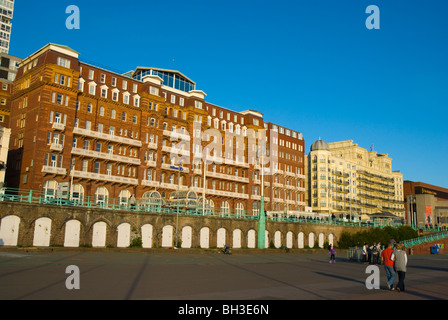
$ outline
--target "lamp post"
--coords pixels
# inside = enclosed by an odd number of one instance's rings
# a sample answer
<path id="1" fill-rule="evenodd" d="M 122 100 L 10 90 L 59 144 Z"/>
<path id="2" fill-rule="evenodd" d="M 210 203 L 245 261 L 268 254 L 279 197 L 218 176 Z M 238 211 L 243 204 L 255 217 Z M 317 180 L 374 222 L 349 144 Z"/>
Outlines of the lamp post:
<path id="1" fill-rule="evenodd" d="M 178 244 L 178 227 L 179 209 L 179 203 L 180 185 L 180 172 L 183 170 L 181 166 L 179 164 L 179 167 L 171 166 L 170 167 L 171 169 L 178 170 L 178 179 L 177 198 L 177 206 L 176 225 L 176 233 L 175 248 L 177 248 Z"/>
<path id="2" fill-rule="evenodd" d="M 261 174 L 261 194 L 260 209 L 258 221 L 258 231 L 257 246 L 260 250 L 265 248 L 265 224 L 264 203 L 264 161 L 263 150 L 262 148 L 259 152 L 259 157 L 261 153 L 261 168 L 260 166 Z"/>

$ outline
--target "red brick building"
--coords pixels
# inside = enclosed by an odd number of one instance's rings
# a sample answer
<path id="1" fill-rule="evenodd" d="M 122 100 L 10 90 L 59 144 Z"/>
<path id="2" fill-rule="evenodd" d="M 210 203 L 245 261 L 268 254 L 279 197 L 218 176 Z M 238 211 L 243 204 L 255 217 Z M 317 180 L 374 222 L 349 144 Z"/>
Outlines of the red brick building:
<path id="1" fill-rule="evenodd" d="M 70 199 L 102 203 L 113 202 L 126 203 L 133 193 L 137 199 L 146 199 L 156 194 L 167 201 L 176 189 L 193 192 L 198 198 L 202 197 L 205 177 L 207 203 L 216 210 L 233 210 L 250 214 L 257 212 L 261 196 L 260 161 L 259 153 L 262 144 L 266 143 L 266 161 L 275 170 L 275 174 L 266 173 L 264 193 L 267 210 L 297 214 L 305 209 L 304 141 L 301 133 L 269 122 L 265 122 L 261 113 L 251 110 L 236 112 L 207 102 L 203 91 L 196 89 L 196 83 L 178 71 L 155 68 L 139 68 L 123 75 L 81 62 L 78 57 L 79 53 L 66 46 L 49 44 L 22 61 L 15 80 L 11 100 L 11 135 L 7 177 L 7 187 L 42 191 L 45 198 L 58 197 L 62 186 L 69 186 Z M 204 178 L 203 161 L 207 145 L 209 164 Z M 211 142 L 220 147 L 212 151 Z M 172 168 L 181 166 L 183 171 Z"/>

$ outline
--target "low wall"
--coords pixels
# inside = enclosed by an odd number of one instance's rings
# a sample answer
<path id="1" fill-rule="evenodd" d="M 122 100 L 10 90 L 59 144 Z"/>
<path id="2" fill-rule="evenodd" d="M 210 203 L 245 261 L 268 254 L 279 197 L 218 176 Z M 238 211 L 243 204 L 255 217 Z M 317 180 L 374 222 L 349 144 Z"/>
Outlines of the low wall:
<path id="1" fill-rule="evenodd" d="M 429 254 L 431 254 L 430 247 L 434 246 L 436 244 L 443 244 L 443 248 L 439 249 L 439 254 L 448 254 L 448 239 L 444 239 L 436 240 L 432 242 L 424 243 L 413 247 L 412 250 L 414 255 Z"/>
<path id="2" fill-rule="evenodd" d="M 141 239 L 143 248 L 150 248 L 173 247 L 177 243 L 180 248 L 206 248 L 223 247 L 226 243 L 235 248 L 256 248 L 257 220 L 251 220 L 215 217 L 134 212 L 130 211 L 110 210 L 96 208 L 66 207 L 10 202 L 0 202 L 0 245 L 6 246 L 39 247 L 119 247 L 126 248 L 136 238 Z M 319 248 L 327 241 L 336 245 L 342 232 L 346 231 L 355 233 L 366 228 L 347 226 L 341 226 L 307 223 L 280 222 L 266 221 L 266 247 L 310 248 Z"/>

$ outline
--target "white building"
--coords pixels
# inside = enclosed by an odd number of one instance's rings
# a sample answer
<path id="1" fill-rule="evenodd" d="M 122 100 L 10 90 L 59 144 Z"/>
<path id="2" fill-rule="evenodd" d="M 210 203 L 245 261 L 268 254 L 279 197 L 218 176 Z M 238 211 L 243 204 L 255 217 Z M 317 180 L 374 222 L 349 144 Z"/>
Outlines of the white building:
<path id="1" fill-rule="evenodd" d="M 12 26 L 11 21 L 13 18 L 14 0 L 0 0 L 0 53 L 9 53 L 9 47 L 11 32 L 11 28 Z"/>

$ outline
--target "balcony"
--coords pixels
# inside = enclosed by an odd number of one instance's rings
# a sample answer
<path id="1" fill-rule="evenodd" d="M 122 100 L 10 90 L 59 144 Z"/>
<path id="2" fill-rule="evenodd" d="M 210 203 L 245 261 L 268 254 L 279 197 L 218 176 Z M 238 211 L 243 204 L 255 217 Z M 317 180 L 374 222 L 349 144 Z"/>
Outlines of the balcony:
<path id="1" fill-rule="evenodd" d="M 188 186 L 182 185 L 178 186 L 178 184 L 172 183 L 160 183 L 160 188 L 164 188 L 168 189 L 177 190 L 179 188 L 181 190 L 187 190 L 188 188 Z"/>
<path id="2" fill-rule="evenodd" d="M 147 166 L 152 167 L 156 167 L 156 161 L 152 160 L 147 160 L 146 162 Z"/>
<path id="3" fill-rule="evenodd" d="M 168 136 L 171 138 L 173 138 L 174 141 L 178 140 L 179 142 L 179 139 L 183 140 L 190 141 L 190 135 L 186 134 L 178 133 L 174 131 L 163 130 L 163 135 Z"/>
<path id="4" fill-rule="evenodd" d="M 109 175 L 83 171 L 73 170 L 72 169 L 71 174 L 73 177 L 86 179 L 93 180 L 107 181 L 108 182 L 124 184 L 138 185 L 138 179 L 119 176 L 117 176 Z"/>
<path id="5" fill-rule="evenodd" d="M 209 189 L 207 187 L 206 191 L 206 195 L 214 195 L 227 197 L 245 199 L 249 199 L 249 195 L 247 194 L 238 193 L 234 192 L 222 191 L 223 190 Z M 203 188 L 195 187 L 190 188 L 194 191 L 202 194 L 203 190 Z"/>
<path id="6" fill-rule="evenodd" d="M 53 122 L 52 129 L 57 130 L 64 131 L 65 129 L 65 124 L 57 122 Z"/>
<path id="7" fill-rule="evenodd" d="M 297 178 L 302 179 L 306 179 L 306 176 L 302 174 L 298 174 L 297 172 L 296 176 Z"/>
<path id="8" fill-rule="evenodd" d="M 141 185 L 145 186 L 154 187 L 158 187 L 160 186 L 160 182 L 158 181 L 142 180 L 141 183 Z"/>
<path id="9" fill-rule="evenodd" d="M 56 167 L 44 165 L 42 168 L 42 173 L 46 173 L 60 175 L 66 175 L 67 173 L 67 169 L 63 168 Z"/>
<path id="10" fill-rule="evenodd" d="M 200 169 L 195 169 L 193 170 L 194 174 L 201 175 L 202 175 L 202 170 Z"/>
<path id="11" fill-rule="evenodd" d="M 174 147 L 166 146 L 162 146 L 162 150 L 163 152 L 174 153 L 172 154 L 176 155 L 180 154 L 184 156 L 188 156 L 190 155 L 190 151 L 185 149 L 179 149 Z"/>
<path id="12" fill-rule="evenodd" d="M 207 176 L 224 179 L 232 181 L 236 181 L 245 183 L 249 183 L 249 179 L 248 178 L 232 175 L 215 172 L 211 171 L 207 171 Z"/>
<path id="13" fill-rule="evenodd" d="M 142 146 L 142 142 L 139 140 L 134 140 L 129 138 L 108 134 L 81 128 L 75 127 L 73 130 L 73 134 L 76 134 L 104 140 L 111 141 L 121 144 L 125 144 L 140 147 Z"/>
<path id="14" fill-rule="evenodd" d="M 58 143 L 52 143 L 50 146 L 50 150 L 61 152 L 63 149 L 63 145 Z"/>
<path id="15" fill-rule="evenodd" d="M 162 162 L 161 167 L 162 169 L 174 171 L 178 172 L 180 170 L 171 168 L 173 165 L 174 167 L 174 165 L 163 163 Z M 189 168 L 187 167 L 182 167 L 182 171 L 181 172 L 185 173 L 189 173 Z M 176 165 L 175 167 L 177 167 Z"/>
<path id="16" fill-rule="evenodd" d="M 158 148 L 157 144 L 153 142 L 149 142 L 148 144 L 148 148 L 151 149 L 158 149 Z"/>
<path id="17" fill-rule="evenodd" d="M 140 165 L 141 164 L 141 160 L 137 158 L 133 158 L 125 156 L 116 155 L 109 153 L 100 152 L 92 150 L 88 150 L 80 148 L 72 148 L 72 149 L 71 153 L 76 155 L 89 157 L 101 159 L 106 160 L 132 164 L 136 165 Z"/>

